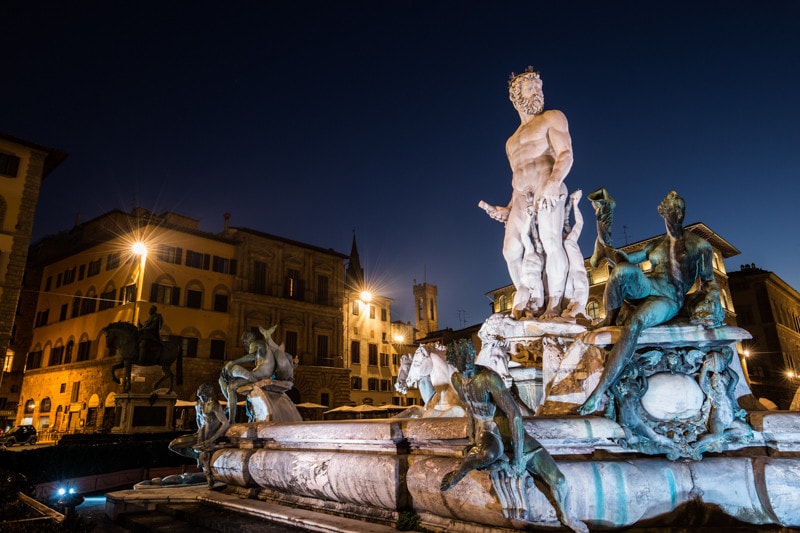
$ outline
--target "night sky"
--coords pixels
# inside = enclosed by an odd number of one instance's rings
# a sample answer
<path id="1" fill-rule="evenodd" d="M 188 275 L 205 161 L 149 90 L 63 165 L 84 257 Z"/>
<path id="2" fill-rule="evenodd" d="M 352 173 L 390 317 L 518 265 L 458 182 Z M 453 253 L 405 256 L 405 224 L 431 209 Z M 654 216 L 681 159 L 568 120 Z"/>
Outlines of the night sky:
<path id="1" fill-rule="evenodd" d="M 753 262 L 800 289 L 800 243 L 797 207 L 800 196 L 800 1 L 472 2 L 416 1 L 328 2 L 159 2 L 46 2 L 10 0 L 1 6 L 0 131 L 65 151 L 70 157 L 43 182 L 33 238 L 63 230 L 115 208 L 127 210 L 138 205 L 159 213 L 170 210 L 200 219 L 201 229 L 218 233 L 228 211 L 232 223 L 348 254 L 354 230 L 367 279 L 394 300 L 392 319 L 413 320 L 411 284 L 425 280 L 438 286 L 440 326 L 457 328 L 482 321 L 490 311 L 485 292 L 511 283 L 501 254 L 503 227 L 477 207 L 478 200 L 504 205 L 510 197 L 510 174 L 504 144 L 520 122 L 507 96 L 507 77 L 531 64 L 542 73 L 546 108 L 561 109 L 569 119 L 575 162 L 565 183 L 587 194 L 604 185 L 617 200 L 613 243 L 634 242 L 664 232 L 655 206 L 673 188 L 687 199 L 687 223 L 702 221 L 743 253 L 726 261 L 728 271 Z M 595 234 L 591 207 L 584 199 L 582 249 L 588 257 Z"/>

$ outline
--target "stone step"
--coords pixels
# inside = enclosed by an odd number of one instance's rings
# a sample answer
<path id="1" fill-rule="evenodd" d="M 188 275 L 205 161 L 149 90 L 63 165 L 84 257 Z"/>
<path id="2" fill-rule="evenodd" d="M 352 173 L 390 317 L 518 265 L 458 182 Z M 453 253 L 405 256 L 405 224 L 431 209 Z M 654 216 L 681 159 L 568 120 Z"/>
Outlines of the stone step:
<path id="1" fill-rule="evenodd" d="M 262 518 L 253 517 L 200 503 L 175 503 L 173 504 L 162 504 L 154 511 L 141 512 L 125 514 L 120 517 L 121 525 L 127 529 L 136 533 L 157 533 L 161 532 L 178 533 L 248 533 L 252 532 L 287 533 L 296 533 L 306 531 L 295 526 L 287 526 L 270 522 Z"/>

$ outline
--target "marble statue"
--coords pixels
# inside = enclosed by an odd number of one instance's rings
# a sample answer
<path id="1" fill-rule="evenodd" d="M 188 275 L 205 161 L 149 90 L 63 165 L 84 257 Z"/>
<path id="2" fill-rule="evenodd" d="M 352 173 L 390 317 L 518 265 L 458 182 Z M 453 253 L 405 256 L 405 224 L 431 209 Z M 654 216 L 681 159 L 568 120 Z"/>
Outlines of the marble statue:
<path id="1" fill-rule="evenodd" d="M 561 315 L 565 317 L 571 317 L 584 316 L 589 295 L 589 284 L 583 256 L 578 241 L 583 225 L 583 218 L 578 206 L 582 194 L 582 190 L 576 190 L 570 195 L 566 209 L 564 225 L 564 246 L 569 266 L 564 295 L 565 308 Z M 574 213 L 575 223 L 570 226 L 570 212 Z"/>
<path id="2" fill-rule="evenodd" d="M 224 435 L 230 424 L 223 408 L 215 397 L 213 385 L 209 383 L 203 383 L 197 388 L 196 419 L 198 429 L 196 433 L 182 436 L 171 441 L 169 445 L 170 450 L 180 455 L 196 459 L 198 465 L 203 469 L 210 488 L 214 486 L 214 481 L 210 464 L 211 457 L 216 448 L 215 444 L 217 440 Z"/>
<path id="3" fill-rule="evenodd" d="M 229 420 L 234 423 L 236 415 L 237 392 L 240 388 L 266 380 L 270 381 L 269 385 L 280 392 L 284 392 L 292 388 L 294 366 L 291 356 L 285 352 L 284 345 L 277 345 L 271 337 L 278 325 L 274 326 L 267 330 L 259 326 L 263 339 L 259 339 L 252 331 L 245 332 L 242 337 L 242 345 L 246 352 L 245 356 L 229 362 L 222 369 L 219 380 L 219 384 L 228 404 Z M 254 365 L 252 370 L 245 367 L 246 362 Z"/>
<path id="4" fill-rule="evenodd" d="M 453 386 L 467 408 L 470 445 L 459 468 L 444 475 L 440 488 L 444 492 L 452 488 L 472 470 L 504 471 L 491 477 L 498 493 L 504 505 L 520 505 L 513 518 L 526 519 L 529 511 L 524 488 L 526 484 L 515 482 L 528 474 L 543 481 L 551 493 L 559 520 L 573 531 L 588 532 L 586 525 L 572 515 L 569 506 L 569 490 L 564 476 L 551 456 L 539 442 L 525 431 L 521 412 L 502 377 L 493 370 L 474 361 L 474 349 L 468 341 L 461 341 L 470 346 L 462 346 L 459 350 L 463 358 L 456 373 L 452 377 Z"/>
<path id="5" fill-rule="evenodd" d="M 674 318 L 688 302 L 691 323 L 714 328 L 722 324 L 724 313 L 721 307 L 719 291 L 712 267 L 713 250 L 706 240 L 684 229 L 685 201 L 672 190 L 657 208 L 665 222 L 666 235 L 646 245 L 644 249 L 628 254 L 622 251 L 605 248 L 604 255 L 611 251 L 620 260 L 611 272 L 604 292 L 605 318 L 598 326 L 619 325 L 623 327 L 620 337 L 608 354 L 604 369 L 596 388 L 578 410 L 583 415 L 589 414 L 599 409 L 601 400 L 618 378 L 631 359 L 642 330 L 664 323 Z M 617 320 L 626 301 L 633 308 L 623 320 Z M 651 272 L 646 276 L 637 264 L 647 261 L 653 266 Z M 699 290 L 688 297 L 689 290 L 699 279 Z"/>
<path id="6" fill-rule="evenodd" d="M 516 293 L 513 304 L 513 312 L 518 318 L 529 314 L 547 319 L 560 316 L 568 270 L 568 260 L 562 233 L 565 213 L 564 204 L 568 190 L 563 182 L 573 163 L 572 147 L 567 120 L 562 112 L 555 110 L 544 110 L 542 83 L 539 74 L 530 67 L 523 73 L 512 77 L 509 82 L 509 96 L 520 117 L 521 125 L 507 141 L 506 150 L 512 171 L 512 196 L 508 206 L 493 206 L 483 202 L 478 203 L 492 218 L 505 223 L 505 234 L 503 252 Z"/>
<path id="7" fill-rule="evenodd" d="M 448 362 L 446 348 L 440 343 L 421 344 L 413 355 L 405 383 L 407 387 L 419 388 L 425 405 L 422 417 L 460 417 L 466 415 L 463 407 L 451 383 L 451 377 L 457 369 Z"/>

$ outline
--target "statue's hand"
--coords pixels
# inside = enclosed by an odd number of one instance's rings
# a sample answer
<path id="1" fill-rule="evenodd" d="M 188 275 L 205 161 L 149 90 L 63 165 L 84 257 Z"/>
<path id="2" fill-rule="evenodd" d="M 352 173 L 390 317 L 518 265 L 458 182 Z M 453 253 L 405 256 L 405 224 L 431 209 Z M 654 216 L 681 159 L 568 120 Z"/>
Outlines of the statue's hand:
<path id="1" fill-rule="evenodd" d="M 537 191 L 534 199 L 534 203 L 537 209 L 552 209 L 558 207 L 563 207 L 565 195 L 562 191 L 560 182 L 547 182 L 541 189 Z"/>
<path id="2" fill-rule="evenodd" d="M 504 223 L 509 219 L 510 208 L 505 206 L 494 206 L 487 203 L 481 200 L 478 205 L 493 219 Z"/>

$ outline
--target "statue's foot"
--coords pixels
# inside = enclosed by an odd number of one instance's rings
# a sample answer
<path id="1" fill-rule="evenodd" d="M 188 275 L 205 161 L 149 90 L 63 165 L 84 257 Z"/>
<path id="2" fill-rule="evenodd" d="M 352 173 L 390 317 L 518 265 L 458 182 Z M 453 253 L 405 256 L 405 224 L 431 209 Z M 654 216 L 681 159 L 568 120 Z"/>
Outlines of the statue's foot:
<path id="1" fill-rule="evenodd" d="M 440 485 L 440 489 L 443 493 L 448 490 L 457 484 L 466 474 L 457 470 L 446 473 L 443 478 Z"/>
<path id="2" fill-rule="evenodd" d="M 578 414 L 585 416 L 593 413 L 599 408 L 600 399 L 597 395 L 593 393 L 578 409 Z"/>
<path id="3" fill-rule="evenodd" d="M 585 523 L 573 517 L 562 515 L 561 520 L 562 524 L 574 532 L 579 533 L 589 533 L 589 529 Z"/>

